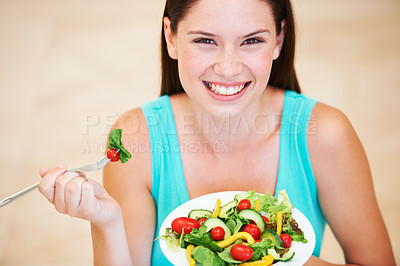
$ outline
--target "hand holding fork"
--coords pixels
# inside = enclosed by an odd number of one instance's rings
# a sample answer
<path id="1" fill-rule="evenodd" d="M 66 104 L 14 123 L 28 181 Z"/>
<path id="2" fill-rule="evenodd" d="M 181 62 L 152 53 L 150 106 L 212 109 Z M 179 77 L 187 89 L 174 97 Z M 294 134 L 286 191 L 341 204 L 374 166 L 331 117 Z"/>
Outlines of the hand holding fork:
<path id="1" fill-rule="evenodd" d="M 107 158 L 107 155 L 105 155 L 96 162 L 74 169 L 66 170 L 65 168 L 65 172 L 95 172 L 100 170 L 111 160 Z M 39 186 L 41 182 L 39 182 L 35 184 L 10 196 L 4 199 L 0 202 L 0 207 L 2 207 L 21 197 L 31 191 L 39 187 Z"/>
<path id="2" fill-rule="evenodd" d="M 42 168 L 39 173 L 42 178 L 42 181 L 7 198 L 1 202 L 1 206 L 5 205 L 38 187 L 40 192 L 53 204 L 58 212 L 89 221 L 98 226 L 106 226 L 118 220 L 122 220 L 122 213 L 119 205 L 116 200 L 109 195 L 102 185 L 95 181 L 87 178 L 83 172 L 94 172 L 102 169 L 110 161 L 106 155 L 96 162 L 79 168 L 67 170 L 66 166 L 62 165 L 52 169 Z"/>

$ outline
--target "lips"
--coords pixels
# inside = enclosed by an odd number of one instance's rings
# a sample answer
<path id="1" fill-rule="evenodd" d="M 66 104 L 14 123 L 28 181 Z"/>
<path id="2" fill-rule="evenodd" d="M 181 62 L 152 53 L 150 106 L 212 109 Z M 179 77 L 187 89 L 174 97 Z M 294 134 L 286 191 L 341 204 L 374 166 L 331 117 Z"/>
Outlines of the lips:
<path id="1" fill-rule="evenodd" d="M 237 83 L 233 84 L 226 84 L 216 83 L 205 81 L 203 81 L 204 84 L 209 90 L 218 95 L 226 96 L 230 96 L 238 94 L 252 82 Z"/>

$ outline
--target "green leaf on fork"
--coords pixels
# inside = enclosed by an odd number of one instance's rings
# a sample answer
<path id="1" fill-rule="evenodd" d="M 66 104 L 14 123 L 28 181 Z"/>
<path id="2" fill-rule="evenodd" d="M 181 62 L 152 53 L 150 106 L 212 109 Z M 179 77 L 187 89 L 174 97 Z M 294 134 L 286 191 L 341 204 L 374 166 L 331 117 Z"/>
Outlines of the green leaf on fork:
<path id="1" fill-rule="evenodd" d="M 133 156 L 123 147 L 122 140 L 122 129 L 112 129 L 109 136 L 109 144 L 108 148 L 110 149 L 114 149 L 118 150 L 119 148 L 120 159 L 121 163 L 124 163 Z"/>

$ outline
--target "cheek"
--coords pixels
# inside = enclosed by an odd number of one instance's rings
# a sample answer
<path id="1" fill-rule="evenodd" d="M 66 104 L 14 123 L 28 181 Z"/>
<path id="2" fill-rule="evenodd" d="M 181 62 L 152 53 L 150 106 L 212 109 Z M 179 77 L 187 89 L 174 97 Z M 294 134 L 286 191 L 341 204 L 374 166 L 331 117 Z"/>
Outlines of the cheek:
<path id="1" fill-rule="evenodd" d="M 196 82 L 200 80 L 202 75 L 207 67 L 207 60 L 204 56 L 189 49 L 185 49 L 179 54 L 178 59 L 178 65 L 179 75 L 183 86 L 185 87 L 185 84 Z"/>
<path id="2" fill-rule="evenodd" d="M 250 64 L 251 66 L 251 70 L 254 76 L 260 81 L 267 82 L 269 78 L 271 70 L 273 59 L 273 54 L 268 52 L 269 53 L 261 53 L 257 56 L 253 58 L 252 59 Z"/>

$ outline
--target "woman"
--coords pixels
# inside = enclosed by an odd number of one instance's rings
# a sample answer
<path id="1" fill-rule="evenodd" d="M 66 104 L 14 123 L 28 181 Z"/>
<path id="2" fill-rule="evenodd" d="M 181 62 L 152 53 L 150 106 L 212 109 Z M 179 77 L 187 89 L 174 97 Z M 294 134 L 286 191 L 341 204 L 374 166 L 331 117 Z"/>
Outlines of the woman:
<path id="1" fill-rule="evenodd" d="M 114 265 L 168 265 L 157 242 L 153 242 L 160 225 L 167 214 L 182 203 L 199 196 L 219 191 L 253 189 L 260 193 L 274 194 L 281 189 L 286 189 L 294 206 L 304 213 L 311 222 L 316 233 L 317 245 L 307 265 L 329 264 L 318 259 L 325 223 L 328 222 L 342 247 L 348 264 L 371 265 L 395 265 L 389 239 L 375 197 L 370 170 L 361 144 L 349 121 L 340 111 L 301 95 L 293 64 L 295 41 L 293 16 L 290 1 L 254 0 L 196 0 L 186 1 L 168 0 L 164 11 L 162 45 L 162 98 L 128 112 L 119 118 L 113 128 L 123 128 L 123 141 L 135 156 L 124 165 L 111 163 L 104 170 L 104 188 L 79 174 L 66 172 L 66 166 L 41 170 L 42 181 L 39 189 L 60 212 L 91 221 L 95 264 Z M 142 147 L 138 151 L 131 147 Z"/>

